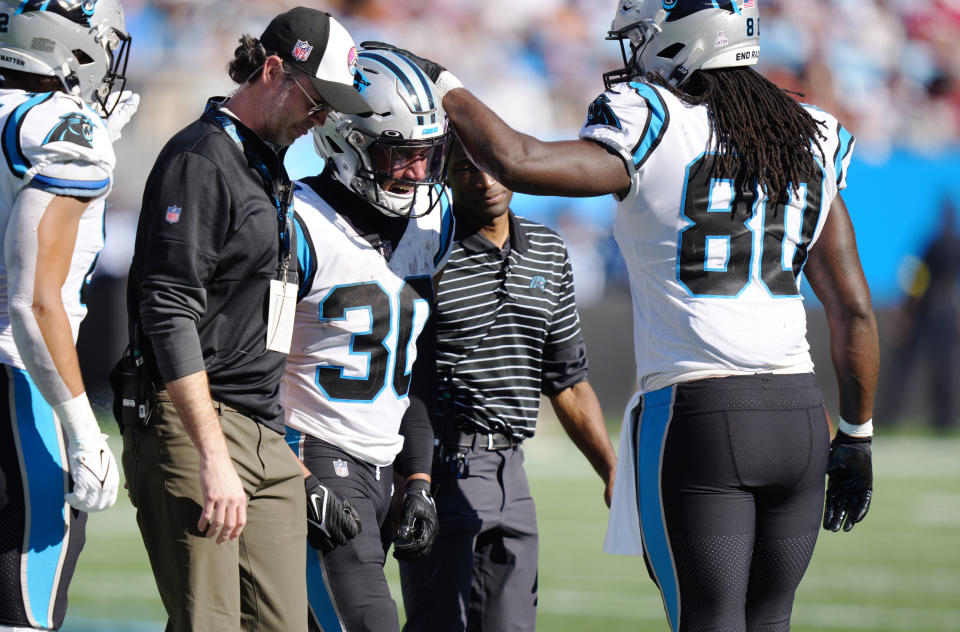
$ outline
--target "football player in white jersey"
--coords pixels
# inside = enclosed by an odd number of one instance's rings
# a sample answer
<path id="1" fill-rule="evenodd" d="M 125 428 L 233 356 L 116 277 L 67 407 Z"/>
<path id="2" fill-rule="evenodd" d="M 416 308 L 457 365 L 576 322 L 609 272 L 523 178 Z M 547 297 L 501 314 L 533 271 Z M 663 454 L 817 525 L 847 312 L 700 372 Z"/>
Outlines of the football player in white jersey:
<path id="1" fill-rule="evenodd" d="M 435 365 L 431 368 L 433 333 L 423 334 L 434 300 L 433 279 L 450 255 L 454 222 L 443 188 L 449 136 L 447 120 L 432 83 L 411 61 L 393 52 L 361 51 L 358 57 L 361 93 L 374 112 L 370 117 L 329 113 L 325 126 L 314 128 L 315 147 L 327 163 L 322 174 L 296 182 L 295 214 L 301 285 L 292 344 L 281 392 L 290 443 L 305 465 L 310 543 L 324 554 L 308 555 L 308 583 L 313 629 L 398 631 L 400 622 L 383 571 L 385 552 L 394 538 L 388 517 L 396 470 L 401 509 L 395 544 L 397 556 L 417 556 L 428 552 L 436 532 L 436 512 L 429 492 L 433 437 L 428 408 L 434 400 Z M 427 358 L 413 373 L 414 361 L 419 354 Z"/>
<path id="2" fill-rule="evenodd" d="M 643 555 L 660 591 L 671 630 L 788 630 L 794 594 L 811 557 L 820 524 L 833 531 L 850 529 L 866 515 L 872 493 L 872 414 L 878 369 L 877 328 L 847 209 L 838 192 L 843 189 L 854 139 L 831 114 L 798 103 L 751 68 L 759 58 L 759 14 L 754 0 L 618 0 L 609 39 L 621 40 L 625 68 L 605 74 L 606 90 L 591 104 L 579 140 L 546 143 L 512 130 L 438 64 L 418 58 L 422 68 L 437 82 L 450 120 L 474 161 L 511 189 L 527 193 L 575 196 L 613 194 L 619 202 L 615 234 L 630 272 L 639 391 L 626 409 L 606 551 Z M 832 356 L 840 393 L 839 430 L 830 444 L 829 428 L 805 338 L 805 318 L 799 287 L 804 275 L 824 306 L 830 330 Z M 829 478 L 824 509 L 824 474 Z"/>
<path id="3" fill-rule="evenodd" d="M 0 183 L 0 235 L 3 257 L 0 263 L 0 360 L 6 381 L 0 418 L 0 630 L 59 629 L 65 615 L 67 590 L 83 543 L 87 512 L 104 510 L 114 503 L 118 487 L 117 465 L 88 402 L 79 368 L 75 345 L 79 325 L 86 313 L 82 292 L 103 243 L 104 200 L 111 188 L 115 157 L 112 144 L 137 107 L 138 96 L 122 92 L 129 42 L 119 0 L 0 1 L 0 142 L 5 160 Z"/>

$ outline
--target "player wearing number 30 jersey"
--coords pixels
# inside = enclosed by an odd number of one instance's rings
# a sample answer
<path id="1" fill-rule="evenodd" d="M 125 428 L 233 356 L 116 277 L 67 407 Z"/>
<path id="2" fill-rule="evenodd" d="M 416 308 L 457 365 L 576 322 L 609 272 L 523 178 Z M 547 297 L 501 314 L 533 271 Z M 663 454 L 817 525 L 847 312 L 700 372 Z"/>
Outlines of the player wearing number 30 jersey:
<path id="1" fill-rule="evenodd" d="M 434 278 L 451 254 L 454 221 L 443 187 L 449 136 L 447 120 L 430 80 L 406 58 L 398 54 L 360 51 L 358 83 L 374 114 L 363 117 L 330 113 L 324 126 L 313 129 L 316 149 L 327 161 L 323 174 L 296 182 L 295 213 L 301 286 L 295 318 L 293 339 L 281 392 L 290 444 L 329 498 L 348 506 L 362 529 L 352 538 L 327 538 L 325 533 L 309 540 L 323 555 L 308 554 L 307 582 L 312 612 L 311 630 L 398 632 L 399 616 L 383 572 L 384 557 L 396 530 L 396 555 L 419 556 L 429 551 L 436 533 L 436 510 L 429 492 L 433 445 L 430 411 L 436 377 L 431 312 L 434 302 Z M 396 479 L 399 512 L 394 526 L 388 519 Z M 417 355 L 429 360 L 413 371 Z"/>
<path id="2" fill-rule="evenodd" d="M 287 426 L 340 447 L 353 456 L 375 466 L 390 466 L 405 442 L 399 432 L 400 422 L 408 406 L 412 367 L 417 354 L 417 340 L 424 328 L 433 302 L 433 277 L 449 256 L 453 217 L 444 199 L 441 208 L 417 218 L 403 219 L 374 218 L 380 229 L 370 234 L 369 209 L 359 204 L 351 193 L 325 175 L 299 181 L 294 195 L 304 297 L 298 303 L 293 340 L 286 371 L 283 394 Z"/>

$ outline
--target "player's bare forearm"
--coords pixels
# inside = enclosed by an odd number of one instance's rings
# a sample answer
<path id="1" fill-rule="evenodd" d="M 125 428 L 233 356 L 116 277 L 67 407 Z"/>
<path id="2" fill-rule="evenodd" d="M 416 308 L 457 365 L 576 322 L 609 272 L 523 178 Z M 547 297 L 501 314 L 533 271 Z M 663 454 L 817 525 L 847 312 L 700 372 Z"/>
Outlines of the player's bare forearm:
<path id="1" fill-rule="evenodd" d="M 81 217 L 92 200 L 55 195 L 44 212 L 37 227 L 37 248 L 34 281 L 32 311 L 47 350 L 60 377 L 73 397 L 85 392 L 71 327 L 62 298 L 62 289 L 68 275 Z"/>
<path id="2" fill-rule="evenodd" d="M 563 428 L 577 447 L 586 457 L 605 484 L 605 502 L 610 504 L 616 466 L 616 455 L 609 437 L 598 398 L 588 381 L 584 380 L 570 387 L 550 398 L 554 409 Z"/>
<path id="3" fill-rule="evenodd" d="M 844 201 L 838 196 L 832 205 L 820 238 L 810 251 L 805 271 L 812 288 L 824 306 L 831 337 L 831 354 L 838 381 L 841 416 L 850 423 L 859 423 L 872 419 L 879 369 L 879 349 L 877 323 L 871 304 L 869 291 L 858 256 L 853 228 Z"/>
<path id="4" fill-rule="evenodd" d="M 571 196 L 594 196 L 627 191 L 630 186 L 630 178 L 622 160 L 596 143 L 583 140 L 545 142 L 511 128 L 494 112 L 464 88 L 451 90 L 444 98 L 444 107 L 468 154 L 475 164 L 511 190 L 529 194 Z"/>

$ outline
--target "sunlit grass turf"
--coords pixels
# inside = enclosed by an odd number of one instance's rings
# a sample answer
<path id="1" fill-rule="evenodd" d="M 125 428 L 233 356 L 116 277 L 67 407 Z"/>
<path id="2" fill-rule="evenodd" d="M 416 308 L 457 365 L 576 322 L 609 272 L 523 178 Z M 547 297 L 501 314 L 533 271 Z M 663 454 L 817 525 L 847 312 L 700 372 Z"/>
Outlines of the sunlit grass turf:
<path id="1" fill-rule="evenodd" d="M 812 563 L 797 594 L 792 629 L 797 632 L 864 631 L 943 632 L 960 630 L 960 437 L 919 436 L 901 432 L 875 440 L 876 483 L 874 500 L 867 520 L 845 535 L 822 532 Z M 667 630 L 660 598 L 640 558 L 605 555 L 601 550 L 607 515 L 600 482 L 575 448 L 549 423 L 542 426 L 539 435 L 526 446 L 527 466 L 539 517 L 541 540 L 538 630 L 551 632 Z M 133 510 L 124 497 L 108 512 L 91 516 L 86 548 L 72 586 L 65 632 L 160 632 L 164 616 L 134 520 Z M 389 558 L 386 571 L 395 597 L 400 600 L 396 563 Z"/>

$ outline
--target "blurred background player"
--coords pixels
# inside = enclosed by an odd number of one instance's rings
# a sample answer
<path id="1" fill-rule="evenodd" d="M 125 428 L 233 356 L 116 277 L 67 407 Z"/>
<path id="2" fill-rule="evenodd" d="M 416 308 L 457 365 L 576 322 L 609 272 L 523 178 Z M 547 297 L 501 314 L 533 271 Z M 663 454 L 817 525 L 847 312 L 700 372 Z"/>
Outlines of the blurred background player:
<path id="1" fill-rule="evenodd" d="M 957 210 L 949 198 L 943 198 L 935 234 L 925 248 L 905 300 L 894 315 L 892 336 L 894 343 L 893 356 L 878 407 L 885 417 L 895 423 L 900 421 L 910 383 L 924 364 L 928 370 L 926 397 L 928 412 L 933 428 L 946 432 L 957 425 L 958 379 L 960 375 L 960 284 L 960 233 L 957 226 Z"/>
<path id="2" fill-rule="evenodd" d="M 439 285 L 437 319 L 438 408 L 434 426 L 439 449 L 433 472 L 440 529 L 430 555 L 418 560 L 399 560 L 408 631 L 459 630 L 534 630 L 536 621 L 539 541 L 535 508 L 525 473 L 522 443 L 535 433 L 541 393 L 548 397 L 562 425 L 605 483 L 604 499 L 609 506 L 617 462 L 597 398 L 587 379 L 587 358 L 575 302 L 572 266 L 562 239 L 554 231 L 514 214 L 509 207 L 513 193 L 473 164 L 457 142 L 450 158 L 449 180 L 457 226 L 454 248 Z"/>
<path id="3" fill-rule="evenodd" d="M 115 157 L 112 144 L 137 107 L 137 96 L 123 91 L 130 38 L 126 32 L 122 8 L 117 0 L 44 2 L 0 1 L 0 121 L 5 168 L 0 183 L 0 237 L 2 244 L 0 307 L 0 357 L 5 379 L 0 430 L 0 630 L 57 629 L 62 624 L 67 606 L 67 592 L 85 537 L 86 512 L 105 510 L 115 502 L 119 480 L 117 466 L 87 399 L 75 348 L 78 328 L 86 313 L 84 287 L 103 243 L 104 200 L 111 189 Z"/>
<path id="4" fill-rule="evenodd" d="M 822 517 L 824 528 L 849 530 L 866 515 L 872 493 L 872 416 L 878 368 L 877 329 L 847 210 L 839 192 L 844 186 L 854 139 L 831 114 L 798 103 L 749 67 L 759 59 L 759 17 L 755 2 L 627 0 L 617 3 L 610 37 L 624 43 L 624 68 L 604 74 L 607 90 L 592 103 L 579 140 L 545 143 L 513 130 L 461 86 L 453 74 L 424 59 L 423 68 L 436 80 L 452 123 L 473 160 L 512 190 L 551 195 L 615 195 L 619 202 L 615 234 L 630 273 L 639 392 L 629 404 L 621 436 L 618 480 L 638 483 L 615 487 L 606 548 L 609 552 L 643 554 L 661 593 L 671 629 L 676 631 L 718 626 L 730 631 L 788 629 L 794 594 L 812 555 Z M 840 396 L 840 428 L 832 442 L 810 356 L 799 284 L 802 270 L 825 308 Z M 830 472 L 825 504 L 822 478 Z"/>
<path id="5" fill-rule="evenodd" d="M 324 554 L 308 556 L 308 588 L 313 612 L 312 629 L 396 631 L 399 627 L 398 612 L 384 575 L 385 552 L 394 538 L 389 517 L 392 493 L 402 496 L 396 547 L 399 556 L 417 556 L 428 551 L 436 531 L 436 512 L 429 492 L 433 437 L 429 414 L 435 380 L 432 330 L 424 330 L 434 302 L 433 279 L 450 254 L 454 220 L 443 192 L 449 136 L 446 117 L 430 80 L 410 60 L 389 51 L 359 53 L 358 86 L 374 113 L 370 117 L 329 114 L 324 125 L 313 129 L 317 151 L 326 161 L 323 173 L 296 182 L 295 206 L 301 285 L 293 339 L 282 390 L 289 441 L 303 462 L 306 476 L 310 543 Z"/>

